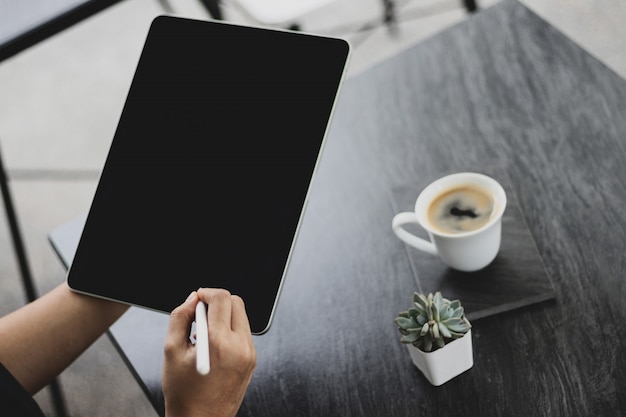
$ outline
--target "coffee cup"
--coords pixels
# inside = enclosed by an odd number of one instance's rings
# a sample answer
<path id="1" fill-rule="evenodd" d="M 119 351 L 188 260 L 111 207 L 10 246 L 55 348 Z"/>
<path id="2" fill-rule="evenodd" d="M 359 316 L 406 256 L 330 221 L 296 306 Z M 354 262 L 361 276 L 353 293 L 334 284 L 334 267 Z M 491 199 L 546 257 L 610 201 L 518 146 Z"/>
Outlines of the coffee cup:
<path id="1" fill-rule="evenodd" d="M 500 249 L 502 217 L 506 207 L 507 201 L 504 189 L 495 179 L 483 174 L 471 172 L 460 172 L 439 178 L 424 188 L 416 199 L 414 211 L 397 213 L 392 220 L 392 228 L 397 237 L 409 245 L 421 251 L 440 257 L 443 262 L 453 269 L 469 272 L 480 270 L 490 264 L 496 257 Z M 424 239 L 406 230 L 407 224 L 416 224 L 427 232 L 429 240 Z"/>

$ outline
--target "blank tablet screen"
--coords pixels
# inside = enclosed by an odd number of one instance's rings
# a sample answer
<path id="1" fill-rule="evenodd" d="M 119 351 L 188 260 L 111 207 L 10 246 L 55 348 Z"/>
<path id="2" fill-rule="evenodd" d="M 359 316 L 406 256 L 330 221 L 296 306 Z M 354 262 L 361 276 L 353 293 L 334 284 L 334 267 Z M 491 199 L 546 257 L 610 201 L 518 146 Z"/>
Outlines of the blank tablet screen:
<path id="1" fill-rule="evenodd" d="M 344 40 L 317 35 L 166 16 L 157 17 L 151 25 L 67 280 L 72 290 L 168 313 L 199 287 L 222 287 L 244 298 L 253 334 L 260 334 L 268 330 L 308 192 L 348 58 L 350 45 Z"/>

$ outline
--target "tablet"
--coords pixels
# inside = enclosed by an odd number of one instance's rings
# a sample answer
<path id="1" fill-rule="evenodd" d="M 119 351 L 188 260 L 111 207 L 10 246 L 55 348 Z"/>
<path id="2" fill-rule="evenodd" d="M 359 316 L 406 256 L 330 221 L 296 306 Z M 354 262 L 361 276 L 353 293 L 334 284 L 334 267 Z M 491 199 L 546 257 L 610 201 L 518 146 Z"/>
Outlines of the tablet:
<path id="1" fill-rule="evenodd" d="M 167 313 L 183 302 L 190 292 L 201 287 L 224 288 L 244 299 L 253 335 L 268 331 L 286 272 L 320 154 L 349 57 L 350 45 L 342 39 L 298 32 L 160 15 L 151 24 L 67 278 L 71 290 Z"/>

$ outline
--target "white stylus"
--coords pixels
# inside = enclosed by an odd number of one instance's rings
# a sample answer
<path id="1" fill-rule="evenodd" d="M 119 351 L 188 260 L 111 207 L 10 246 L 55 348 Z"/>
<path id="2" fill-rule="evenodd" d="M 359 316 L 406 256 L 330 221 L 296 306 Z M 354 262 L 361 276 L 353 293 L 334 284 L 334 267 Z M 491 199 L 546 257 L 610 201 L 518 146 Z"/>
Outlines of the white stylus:
<path id="1" fill-rule="evenodd" d="M 209 348 L 208 329 L 207 312 L 205 304 L 203 301 L 199 301 L 196 306 L 195 314 L 196 330 L 196 366 L 197 370 L 201 375 L 205 375 L 209 373 L 210 369 Z"/>

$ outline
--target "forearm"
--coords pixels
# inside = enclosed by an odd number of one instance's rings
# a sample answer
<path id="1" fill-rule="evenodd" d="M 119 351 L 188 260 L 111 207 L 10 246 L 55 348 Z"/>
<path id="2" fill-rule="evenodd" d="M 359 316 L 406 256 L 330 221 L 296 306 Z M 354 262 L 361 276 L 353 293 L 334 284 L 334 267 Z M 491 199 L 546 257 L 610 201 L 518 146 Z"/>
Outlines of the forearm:
<path id="1" fill-rule="evenodd" d="M 29 393 L 34 394 L 46 385 L 69 365 L 98 338 L 128 309 L 127 305 L 74 293 L 64 283 L 40 298 L 5 317 L 0 319 L 0 360 Z"/>

